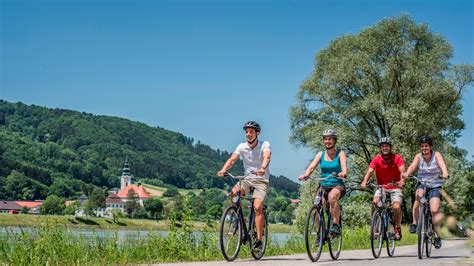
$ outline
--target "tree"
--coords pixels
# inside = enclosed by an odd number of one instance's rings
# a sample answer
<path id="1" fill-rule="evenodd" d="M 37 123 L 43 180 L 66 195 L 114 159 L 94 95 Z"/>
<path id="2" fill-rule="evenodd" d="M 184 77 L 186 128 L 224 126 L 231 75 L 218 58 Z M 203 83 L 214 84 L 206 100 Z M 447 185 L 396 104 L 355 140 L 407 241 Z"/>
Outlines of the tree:
<path id="1" fill-rule="evenodd" d="M 30 209 L 28 207 L 24 206 L 23 206 L 21 210 L 21 214 L 28 214 L 28 213 Z"/>
<path id="2" fill-rule="evenodd" d="M 136 193 L 134 189 L 130 189 L 127 194 L 127 200 L 125 203 L 125 210 L 130 216 L 131 214 L 133 219 L 133 213 L 136 208 L 140 207 L 138 194 Z"/>
<path id="3" fill-rule="evenodd" d="M 292 133 L 291 141 L 298 145 L 303 145 L 313 148 L 321 148 L 320 133 L 328 127 L 338 130 L 340 146 L 347 150 L 349 155 L 350 173 L 361 179 L 372 157 L 377 151 L 377 140 L 383 136 L 390 136 L 394 141 L 394 149 L 402 154 L 409 164 L 418 149 L 417 138 L 422 135 L 431 135 L 435 140 L 437 148 L 448 156 L 459 156 L 450 153 L 464 126 L 461 116 L 462 112 L 461 98 L 465 89 L 473 84 L 474 67 L 470 65 L 455 65 L 450 63 L 453 53 L 453 49 L 445 38 L 431 32 L 427 24 L 416 24 L 407 14 L 397 18 L 385 19 L 376 25 L 363 30 L 358 34 L 338 37 L 316 55 L 315 68 L 313 72 L 303 83 L 298 92 L 298 104 L 292 107 L 290 112 Z"/>
<path id="4" fill-rule="evenodd" d="M 91 207 L 95 209 L 100 208 L 104 208 L 106 207 L 106 203 L 107 193 L 106 191 L 99 188 L 94 188 L 94 189 L 88 199 L 91 205 Z"/>
<path id="5" fill-rule="evenodd" d="M 53 183 L 49 188 L 49 195 L 53 194 L 64 198 L 71 198 L 74 194 L 74 190 L 72 186 L 71 187 L 70 182 L 69 182 L 61 178 L 58 178 L 53 181 Z"/>
<path id="6" fill-rule="evenodd" d="M 148 214 L 144 208 L 140 205 L 138 205 L 137 208 L 134 209 L 132 213 L 132 218 L 136 218 L 141 219 L 149 218 Z"/>
<path id="7" fill-rule="evenodd" d="M 156 198 L 151 198 L 153 199 L 148 199 L 148 200 L 144 202 L 144 207 L 147 212 L 149 212 L 151 218 L 158 219 L 163 210 L 163 205 L 160 199 Z"/>
<path id="8" fill-rule="evenodd" d="M 65 208 L 64 201 L 64 200 L 55 195 L 49 195 L 45 200 L 43 204 L 40 208 L 40 213 L 46 215 L 48 214 L 53 215 L 62 215 Z"/>
<path id="9" fill-rule="evenodd" d="M 86 215 L 87 216 L 94 216 L 97 214 L 94 211 L 94 207 L 91 205 L 93 205 L 90 200 L 86 200 L 83 206 L 84 210 L 84 212 Z"/>
<path id="10" fill-rule="evenodd" d="M 442 37 L 431 32 L 426 24 L 418 25 L 407 16 L 392 19 L 385 19 L 375 26 L 367 28 L 357 35 L 339 37 L 326 48 L 321 50 L 316 57 L 316 67 L 311 75 L 301 86 L 298 93 L 299 104 L 291 108 L 292 142 L 316 148 L 321 146 L 320 135 L 326 127 L 332 127 L 338 131 L 340 143 L 354 156 L 356 164 L 362 169 L 366 168 L 376 150 L 377 140 L 383 136 L 391 136 L 397 149 L 408 155 L 412 155 L 418 150 L 417 137 L 428 133 L 440 143 L 452 143 L 463 129 L 461 97 L 464 88 L 473 83 L 474 66 L 468 65 L 451 65 L 448 60 L 453 57 L 451 45 Z"/>
<path id="11" fill-rule="evenodd" d="M 80 206 L 80 205 L 78 201 L 74 201 L 73 203 L 67 206 L 66 207 L 64 211 L 64 214 L 67 215 L 75 215 L 76 211 Z"/>

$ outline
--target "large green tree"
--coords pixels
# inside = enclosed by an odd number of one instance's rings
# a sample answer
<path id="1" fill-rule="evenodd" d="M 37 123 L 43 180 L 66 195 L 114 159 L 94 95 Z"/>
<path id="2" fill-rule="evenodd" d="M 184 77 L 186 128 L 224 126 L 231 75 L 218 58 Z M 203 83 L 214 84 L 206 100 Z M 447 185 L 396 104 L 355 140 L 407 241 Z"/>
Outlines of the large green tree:
<path id="1" fill-rule="evenodd" d="M 151 217 L 155 219 L 158 219 L 161 214 L 163 210 L 163 204 L 160 199 L 156 198 L 151 198 L 153 199 L 148 199 L 148 200 L 144 202 L 144 206 L 145 210 L 149 212 Z"/>
<path id="2" fill-rule="evenodd" d="M 429 134 L 435 139 L 437 149 L 448 157 L 462 158 L 463 154 L 453 146 L 464 126 L 461 116 L 462 112 L 462 96 L 465 89 L 473 84 L 474 67 L 470 65 L 454 65 L 449 61 L 453 56 L 453 48 L 444 37 L 431 31 L 427 24 L 417 24 L 407 14 L 396 18 L 384 19 L 375 25 L 364 29 L 358 34 L 340 36 L 316 54 L 314 71 L 301 85 L 298 92 L 298 103 L 290 109 L 292 135 L 291 142 L 320 150 L 322 142 L 320 135 L 325 128 L 337 129 L 339 137 L 339 146 L 347 150 L 349 157 L 349 172 L 358 183 L 367 168 L 371 159 L 377 152 L 377 140 L 383 136 L 393 137 L 395 151 L 401 153 L 409 164 L 418 150 L 417 139 L 420 135 Z M 450 164 L 451 170 L 456 165 Z"/>
<path id="3" fill-rule="evenodd" d="M 45 215 L 49 214 L 54 215 L 62 215 L 64 210 L 66 207 L 63 199 L 55 195 L 51 195 L 46 198 L 43 204 L 40 208 L 40 213 Z"/>

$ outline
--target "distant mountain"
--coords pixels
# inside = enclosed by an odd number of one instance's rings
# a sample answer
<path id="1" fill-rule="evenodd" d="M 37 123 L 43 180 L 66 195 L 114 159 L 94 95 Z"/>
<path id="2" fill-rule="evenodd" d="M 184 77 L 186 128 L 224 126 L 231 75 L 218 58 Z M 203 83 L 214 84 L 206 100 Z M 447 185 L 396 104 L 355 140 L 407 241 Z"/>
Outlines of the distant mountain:
<path id="1" fill-rule="evenodd" d="M 96 115 L 61 109 L 53 109 L 19 103 L 10 103 L 0 99 L 0 198 L 13 199 L 42 199 L 51 193 L 68 199 L 83 191 L 90 192 L 95 186 L 111 188 L 119 186 L 119 178 L 125 157 L 130 163 L 134 180 L 145 179 L 159 185 L 173 185 L 180 188 L 222 188 L 226 185 L 223 180 L 214 175 L 231 154 L 227 151 L 215 150 L 210 147 L 180 133 L 116 117 Z M 299 185 L 283 176 L 271 176 L 271 186 L 281 193 L 296 195 Z M 243 167 L 240 162 L 232 170 L 236 173 L 243 173 Z"/>

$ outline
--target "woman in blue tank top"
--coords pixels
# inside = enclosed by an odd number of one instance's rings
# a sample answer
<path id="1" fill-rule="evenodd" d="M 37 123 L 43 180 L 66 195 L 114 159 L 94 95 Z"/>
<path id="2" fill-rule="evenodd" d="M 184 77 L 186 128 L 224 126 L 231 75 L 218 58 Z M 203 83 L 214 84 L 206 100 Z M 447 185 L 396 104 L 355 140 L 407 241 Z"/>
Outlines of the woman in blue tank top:
<path id="1" fill-rule="evenodd" d="M 340 210 L 338 202 L 344 195 L 346 191 L 343 179 L 346 177 L 347 170 L 346 163 L 346 155 L 344 151 L 337 150 L 335 147 L 337 140 L 337 135 L 334 130 L 328 129 L 323 132 L 323 143 L 326 149 L 327 150 L 318 152 L 313 160 L 306 170 L 304 174 L 298 178 L 303 181 L 306 177 L 310 176 L 319 164 L 321 165 L 321 178 L 328 178 L 321 182 L 323 193 L 328 195 L 328 200 L 331 214 L 333 218 L 333 225 L 330 229 L 331 234 L 340 235 L 340 229 L 339 223 L 340 215 Z M 333 173 L 337 173 L 338 178 L 332 176 Z"/>

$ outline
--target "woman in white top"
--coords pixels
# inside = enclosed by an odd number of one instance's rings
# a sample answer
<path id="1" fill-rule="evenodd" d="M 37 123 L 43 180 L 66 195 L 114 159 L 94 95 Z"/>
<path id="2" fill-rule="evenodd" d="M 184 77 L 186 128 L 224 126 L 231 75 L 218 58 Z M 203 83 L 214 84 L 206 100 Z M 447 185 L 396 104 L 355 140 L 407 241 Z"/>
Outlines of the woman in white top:
<path id="1" fill-rule="evenodd" d="M 446 179 L 449 177 L 446 165 L 442 156 L 440 153 L 433 150 L 433 141 L 431 137 L 427 136 L 424 136 L 419 139 L 420 150 L 421 152 L 417 154 L 404 176 L 405 177 L 410 176 L 417 168 L 418 174 L 418 178 L 423 179 L 430 179 L 435 178 L 434 181 L 429 183 L 426 185 L 429 198 L 430 207 L 434 229 L 437 235 L 435 239 L 435 248 L 441 248 L 441 240 L 439 236 L 440 223 L 443 217 L 442 213 L 439 212 L 441 201 L 441 196 L 440 189 Z M 424 188 L 422 184 L 418 183 L 416 187 L 416 200 L 413 206 L 413 222 L 410 226 L 410 233 L 416 233 L 418 214 L 418 208 L 423 191 Z M 443 178 L 436 178 L 440 176 Z"/>

